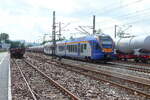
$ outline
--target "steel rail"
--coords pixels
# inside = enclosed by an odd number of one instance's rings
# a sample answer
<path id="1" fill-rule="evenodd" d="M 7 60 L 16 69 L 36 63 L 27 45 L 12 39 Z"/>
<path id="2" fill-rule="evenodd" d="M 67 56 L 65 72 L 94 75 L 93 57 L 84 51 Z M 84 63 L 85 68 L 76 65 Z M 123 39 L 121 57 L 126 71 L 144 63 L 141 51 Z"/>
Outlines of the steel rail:
<path id="1" fill-rule="evenodd" d="M 117 78 L 126 80 L 132 82 L 142 84 L 150 87 L 150 80 L 148 79 L 135 76 L 131 75 L 123 74 L 118 72 L 114 72 L 110 71 L 97 68 L 87 66 L 85 67 L 78 66 L 72 65 L 66 63 L 62 63 L 62 62 L 51 59 L 45 58 L 43 59 L 43 58 L 39 56 L 37 57 L 42 59 L 40 60 L 42 60 L 45 62 L 57 65 L 59 63 L 61 63 L 61 65 L 65 65 L 69 66 L 73 68 L 74 67 L 80 68 L 85 70 L 94 72 L 98 74 L 100 74 L 100 73 L 105 75 L 110 76 Z M 49 61 L 53 61 L 54 63 L 49 62 Z M 106 64 L 105 66 L 107 67 Z"/>
<path id="2" fill-rule="evenodd" d="M 80 99 L 68 90 L 61 85 L 57 82 L 53 80 L 53 79 L 49 77 L 43 72 L 36 67 L 32 64 L 26 60 L 24 59 L 23 61 L 29 65 L 37 71 L 42 75 L 45 77 L 57 87 L 68 94 L 73 100 L 80 100 Z"/>
<path id="3" fill-rule="evenodd" d="M 76 66 L 75 67 L 81 68 L 85 70 L 89 70 L 89 68 L 91 72 L 92 71 L 96 73 L 99 73 L 110 76 L 114 75 L 116 75 L 112 77 L 114 77 L 122 79 L 127 80 L 131 82 L 137 83 L 145 85 L 150 86 L 150 80 L 148 79 L 135 76 L 131 75 L 123 74 L 118 72 L 114 72 L 110 71 L 97 68 L 86 66 L 87 67 Z M 45 58 L 43 59 L 43 58 L 39 56 L 37 57 L 42 59 L 40 60 L 42 60 L 45 62 L 52 63 L 48 61 L 52 61 L 58 63 L 56 64 L 61 63 L 63 65 L 67 65 L 73 67 L 75 66 L 65 63 L 62 63 L 62 62 L 51 59 Z M 104 65 L 105 66 L 107 67 L 108 66 Z M 139 80 L 141 81 L 138 81 Z"/>
<path id="4" fill-rule="evenodd" d="M 144 66 L 144 67 L 147 67 L 147 68 L 142 68 L 142 67 L 139 67 L 139 65 L 136 66 L 136 65 L 131 64 L 131 65 L 124 65 L 124 64 L 120 64 L 115 62 L 107 62 L 107 64 L 111 64 L 106 66 L 109 66 L 109 67 L 114 67 L 114 65 L 120 65 L 120 66 L 115 66 L 115 67 L 117 67 L 117 68 L 123 68 L 123 69 L 131 70 L 131 71 L 143 72 L 143 73 L 150 73 L 150 68 L 148 68 L 147 66 Z M 88 63 L 98 64 L 98 65 L 105 65 L 100 63 L 93 63 L 93 62 L 88 62 Z M 86 62 L 86 61 L 82 60 L 83 62 Z M 42 57 L 40 57 L 41 59 Z M 138 66 L 139 68 L 137 68 Z M 121 66 L 123 66 L 121 67 Z M 78 60 L 77 60 L 78 61 Z M 106 64 L 105 64 L 106 65 Z M 124 67 L 123 67 L 124 66 Z"/>
<path id="5" fill-rule="evenodd" d="M 150 73 L 150 68 L 143 68 L 139 66 L 135 66 L 135 65 L 126 65 L 126 64 L 116 63 L 116 62 L 109 62 L 108 64 L 112 64 L 112 65 L 119 65 L 119 66 L 117 66 L 117 68 L 124 68 L 124 69 L 133 70 L 133 71 L 144 72 L 144 73 Z M 112 66 L 110 65 L 110 67 Z M 120 67 L 123 66 L 123 67 Z M 116 67 L 116 66 L 115 66 Z M 144 67 L 145 67 L 145 66 Z"/>
<path id="6" fill-rule="evenodd" d="M 120 63 L 124 64 L 127 63 L 133 65 L 142 66 L 146 67 L 150 67 L 150 63 L 145 63 L 132 61 L 125 61 L 121 60 L 117 60 L 112 62 L 117 63 L 115 62 Z"/>
<path id="7" fill-rule="evenodd" d="M 84 73 L 87 72 L 94 72 L 98 74 L 101 74 L 112 77 L 124 80 L 131 82 L 132 82 L 145 85 L 149 87 L 150 87 L 150 80 L 145 79 L 138 77 L 137 77 L 130 75 L 126 75 L 119 73 L 109 71 L 97 69 L 96 68 L 92 68 L 88 66 L 84 67 L 72 65 L 63 63 L 59 61 L 59 62 L 55 60 L 47 59 L 49 58 L 42 59 L 42 57 L 38 57 L 40 58 L 46 63 L 52 64 L 60 67 L 65 67 L 66 69 L 66 66 L 71 67 L 68 69 L 82 74 L 87 76 L 92 77 L 98 80 L 101 80 L 105 82 L 108 82 L 114 85 L 130 90 L 134 92 L 136 91 L 138 93 L 143 95 L 147 97 L 150 97 L 150 94 L 142 91 L 140 90 L 135 89 L 130 87 L 128 87 L 124 85 L 119 84 L 116 82 L 111 81 L 103 79 L 99 78 L 101 77 L 97 77 L 87 74 L 89 73 Z M 74 67 L 85 70 L 84 72 L 80 71 L 78 71 L 75 69 L 72 68 L 76 68 Z M 53 61 L 54 62 L 49 62 L 49 61 Z M 142 81 L 139 81 L 140 80 Z"/>
<path id="8" fill-rule="evenodd" d="M 46 62 L 50 64 L 52 64 L 60 67 L 61 64 L 61 67 L 65 67 L 66 68 L 65 66 L 71 67 L 70 68 L 67 68 L 68 70 L 75 71 L 75 72 L 85 75 L 85 76 L 88 76 L 93 78 L 97 80 L 101 80 L 101 81 L 107 82 L 113 85 L 121 87 L 132 91 L 132 92 L 135 92 L 136 91 L 138 93 L 146 96 L 146 97 L 150 97 L 150 94 L 149 93 L 146 93 L 142 91 L 130 87 L 128 87 L 124 85 L 122 85 L 116 82 L 110 81 L 106 79 L 100 78 L 101 77 L 94 76 L 89 74 L 88 72 L 90 72 L 91 70 L 86 69 L 86 71 L 80 71 L 80 70 L 73 69 L 73 67 L 80 68 L 78 66 L 68 65 L 68 64 L 62 64 L 61 62 L 60 65 L 58 65 L 59 62 L 55 63 Z M 62 66 L 62 65 L 65 65 L 65 66 Z M 112 76 L 113 77 L 113 76 Z"/>
<path id="9" fill-rule="evenodd" d="M 33 91 L 30 86 L 28 82 L 27 81 L 27 80 L 24 75 L 21 69 L 18 64 L 17 64 L 15 60 L 12 61 L 17 65 L 19 72 L 20 70 L 21 75 L 23 78 L 31 94 L 34 100 L 37 100 L 36 96 L 34 95 Z"/>

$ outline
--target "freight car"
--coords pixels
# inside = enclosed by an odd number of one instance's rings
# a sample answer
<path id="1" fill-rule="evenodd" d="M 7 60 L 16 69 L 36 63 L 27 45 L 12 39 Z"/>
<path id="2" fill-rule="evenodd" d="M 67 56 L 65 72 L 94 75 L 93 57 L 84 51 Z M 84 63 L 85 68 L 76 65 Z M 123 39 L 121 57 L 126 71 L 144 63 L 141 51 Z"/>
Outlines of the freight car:
<path id="1" fill-rule="evenodd" d="M 10 52 L 10 56 L 13 57 L 18 58 L 22 58 L 25 53 L 25 50 L 24 43 L 22 43 L 18 41 L 12 41 L 11 43 Z"/>
<path id="2" fill-rule="evenodd" d="M 10 53 L 11 57 L 18 58 L 22 58 L 25 52 L 25 48 L 10 48 Z"/>
<path id="3" fill-rule="evenodd" d="M 150 58 L 150 36 L 144 35 L 146 36 L 141 36 L 126 38 L 121 38 L 117 40 L 116 39 L 115 45 L 116 53 L 116 57 L 119 59 L 125 59 L 123 60 L 133 59 L 137 62 L 141 61 L 142 62 L 147 63 Z"/>
<path id="4" fill-rule="evenodd" d="M 41 53 L 45 52 L 43 51 L 44 49 L 43 45 L 40 46 L 27 47 L 29 48 L 25 49 L 30 52 Z"/>
<path id="5" fill-rule="evenodd" d="M 56 55 L 60 57 L 66 57 L 80 59 L 92 60 L 105 61 L 105 62 L 113 59 L 114 55 L 114 43 L 111 37 L 107 35 L 103 34 L 104 35 L 92 35 L 83 37 L 70 40 L 66 41 L 61 41 L 56 43 L 57 47 L 56 48 Z M 51 55 L 52 53 L 52 43 L 47 43 L 46 45 L 45 43 L 44 49 L 44 53 L 47 54 Z"/>

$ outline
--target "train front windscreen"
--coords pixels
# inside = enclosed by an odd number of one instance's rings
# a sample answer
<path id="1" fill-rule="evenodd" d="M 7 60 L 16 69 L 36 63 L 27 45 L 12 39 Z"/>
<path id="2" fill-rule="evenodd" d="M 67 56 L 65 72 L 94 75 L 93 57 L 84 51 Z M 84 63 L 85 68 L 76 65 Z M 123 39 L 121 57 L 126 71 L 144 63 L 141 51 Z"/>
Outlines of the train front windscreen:
<path id="1" fill-rule="evenodd" d="M 100 45 L 103 50 L 103 52 L 112 52 L 113 50 L 113 39 L 112 41 L 111 37 L 107 36 L 103 36 L 101 37 L 100 38 Z"/>

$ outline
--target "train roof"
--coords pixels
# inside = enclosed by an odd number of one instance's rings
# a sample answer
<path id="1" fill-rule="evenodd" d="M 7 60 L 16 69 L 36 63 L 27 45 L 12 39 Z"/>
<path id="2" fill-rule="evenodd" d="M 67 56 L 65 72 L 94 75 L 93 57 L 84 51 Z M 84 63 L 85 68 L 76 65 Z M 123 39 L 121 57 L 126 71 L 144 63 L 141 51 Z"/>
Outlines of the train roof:
<path id="1" fill-rule="evenodd" d="M 55 43 L 60 44 L 71 42 L 76 42 L 83 41 L 87 41 L 96 40 L 97 35 L 98 36 L 103 36 L 101 37 L 106 36 L 110 36 L 106 34 L 97 34 L 95 35 L 90 35 L 82 37 L 69 40 L 58 41 Z M 45 46 L 54 44 L 53 43 L 53 42 L 49 42 L 44 45 Z"/>
<path id="2" fill-rule="evenodd" d="M 97 34 L 95 35 L 91 35 L 78 38 L 76 38 L 71 40 L 65 41 L 68 42 L 72 42 L 83 41 L 87 41 L 96 40 L 97 35 L 98 36 L 102 36 L 102 37 L 106 36 L 110 36 L 106 34 Z"/>
<path id="3" fill-rule="evenodd" d="M 42 48 L 43 46 L 44 45 L 39 45 L 37 46 L 32 46 L 28 48 Z"/>

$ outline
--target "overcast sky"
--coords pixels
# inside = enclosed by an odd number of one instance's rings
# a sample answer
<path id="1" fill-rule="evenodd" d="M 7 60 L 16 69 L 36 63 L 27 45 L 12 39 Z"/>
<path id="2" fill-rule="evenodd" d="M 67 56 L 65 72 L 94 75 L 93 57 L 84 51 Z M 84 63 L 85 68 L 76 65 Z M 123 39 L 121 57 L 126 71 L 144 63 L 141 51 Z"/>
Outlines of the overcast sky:
<path id="1" fill-rule="evenodd" d="M 51 34 L 52 26 L 52 13 L 55 9 L 56 13 L 56 21 L 57 23 L 61 21 L 63 23 L 62 27 L 68 24 L 70 24 L 65 28 L 64 28 L 62 32 L 63 36 L 64 36 L 68 38 L 71 36 L 76 37 L 82 36 L 80 32 L 74 29 L 77 28 L 79 29 L 78 25 L 79 26 L 92 26 L 92 16 L 96 14 L 96 29 L 102 29 L 103 32 L 112 36 L 113 38 L 114 34 L 114 26 L 115 24 L 120 26 L 125 25 L 123 28 L 124 30 L 129 27 L 127 26 L 133 25 L 127 31 L 134 35 L 147 34 L 149 34 L 150 30 L 149 31 L 150 17 L 150 9 L 149 4 L 150 6 L 150 0 L 0 0 L 0 32 L 5 32 L 9 34 L 10 35 L 10 39 L 15 40 L 25 40 L 29 42 L 38 41 L 42 39 L 43 34 Z M 92 32 L 90 28 L 88 27 L 84 27 L 84 29 L 90 32 Z M 47 38 L 48 40 L 48 35 Z"/>

